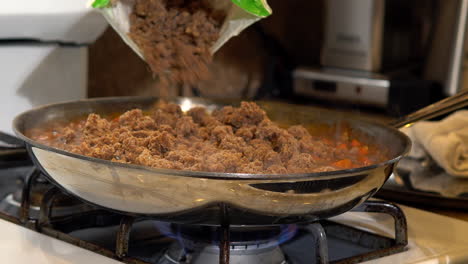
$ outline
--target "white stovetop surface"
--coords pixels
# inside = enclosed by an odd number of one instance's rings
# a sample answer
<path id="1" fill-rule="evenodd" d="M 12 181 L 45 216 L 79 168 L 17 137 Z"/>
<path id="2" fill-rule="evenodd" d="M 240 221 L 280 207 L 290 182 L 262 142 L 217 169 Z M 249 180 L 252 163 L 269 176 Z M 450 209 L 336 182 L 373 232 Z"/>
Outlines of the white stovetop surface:
<path id="1" fill-rule="evenodd" d="M 442 263 L 446 264 L 463 263 L 468 263 L 468 222 L 463 221 L 402 206 L 409 224 L 409 251 L 365 263 L 380 263 L 414 263 L 433 264 Z M 27 264 L 31 263 L 40 264 L 97 263 L 102 264 L 113 264 L 121 263 L 69 244 L 46 236 L 0 219 L 0 263 Z M 359 213 L 347 213 L 332 220 L 344 223 L 353 224 L 357 227 L 372 230 L 389 236 L 393 235 L 392 227 L 394 222 L 388 217 L 377 214 Z"/>

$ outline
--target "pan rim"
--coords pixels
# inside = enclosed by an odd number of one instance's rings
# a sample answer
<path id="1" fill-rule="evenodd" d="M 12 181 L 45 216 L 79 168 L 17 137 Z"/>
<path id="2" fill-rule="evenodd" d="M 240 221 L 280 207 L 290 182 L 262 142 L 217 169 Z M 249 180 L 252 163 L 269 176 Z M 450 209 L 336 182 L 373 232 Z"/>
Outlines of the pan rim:
<path id="1" fill-rule="evenodd" d="M 20 124 L 22 124 L 27 116 L 34 112 L 60 106 L 83 102 L 105 102 L 139 100 L 157 100 L 157 97 L 145 96 L 127 96 L 123 97 L 109 97 L 85 99 L 61 102 L 39 106 L 23 112 L 16 116 L 13 121 L 13 131 L 19 138 L 32 147 L 74 158 L 91 162 L 95 162 L 104 165 L 144 171 L 161 174 L 187 177 L 191 177 L 218 180 L 282 180 L 286 181 L 291 180 L 309 180 L 312 178 L 320 179 L 333 177 L 338 178 L 350 176 L 373 170 L 380 167 L 384 167 L 397 162 L 410 152 L 411 146 L 411 141 L 408 136 L 395 128 L 371 121 L 357 120 L 389 131 L 401 140 L 405 144 L 405 148 L 397 155 L 391 159 L 378 163 L 367 166 L 350 169 L 338 170 L 324 172 L 306 173 L 276 174 L 259 174 L 237 173 L 231 173 L 209 172 L 156 168 L 140 165 L 115 162 L 82 155 L 55 148 L 35 141 L 24 135 L 20 128 Z M 176 97 L 179 99 L 192 99 L 196 101 L 210 101 L 209 99 L 182 97 Z M 281 104 L 287 104 L 279 102 L 274 102 Z"/>

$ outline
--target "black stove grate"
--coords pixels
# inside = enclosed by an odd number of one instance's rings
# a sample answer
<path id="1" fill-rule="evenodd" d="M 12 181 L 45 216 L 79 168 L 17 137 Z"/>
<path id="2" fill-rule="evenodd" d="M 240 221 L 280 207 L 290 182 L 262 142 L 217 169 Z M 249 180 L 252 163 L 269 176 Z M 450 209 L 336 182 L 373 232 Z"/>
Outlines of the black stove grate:
<path id="1" fill-rule="evenodd" d="M 55 204 L 66 195 L 51 184 L 49 190 L 43 195 L 39 215 L 32 216 L 30 194 L 35 183 L 43 178 L 38 170 L 33 169 L 24 179 L 21 204 L 17 214 L 13 215 L 0 211 L 0 218 L 91 251 L 130 264 L 160 264 L 160 260 L 167 248 L 174 240 L 160 233 L 156 233 L 152 235 L 137 230 L 146 230 L 151 219 L 126 216 L 96 208 L 80 211 L 67 215 L 54 215 Z M 370 260 L 404 251 L 407 245 L 407 226 L 405 217 L 400 208 L 390 203 L 379 201 L 367 201 L 352 211 L 357 212 L 370 212 L 391 215 L 395 223 L 395 237 L 389 238 L 331 221 L 326 220 L 298 226 L 299 231 L 293 239 L 281 245 L 286 257 L 285 263 L 291 264 L 312 263 L 322 264 L 327 263 L 357 263 Z M 227 221 L 221 221 L 219 228 L 219 263 L 228 264 L 230 260 L 231 246 L 229 237 L 231 228 Z M 92 239 L 87 236 L 83 230 L 105 228 L 105 236 L 112 234 L 109 238 L 105 239 L 100 238 Z M 343 256 L 336 253 L 343 251 L 344 246 L 359 249 L 352 252 L 359 252 Z M 305 247 L 308 256 L 296 251 Z M 223 205 L 225 215 L 229 212 L 227 205 Z"/>

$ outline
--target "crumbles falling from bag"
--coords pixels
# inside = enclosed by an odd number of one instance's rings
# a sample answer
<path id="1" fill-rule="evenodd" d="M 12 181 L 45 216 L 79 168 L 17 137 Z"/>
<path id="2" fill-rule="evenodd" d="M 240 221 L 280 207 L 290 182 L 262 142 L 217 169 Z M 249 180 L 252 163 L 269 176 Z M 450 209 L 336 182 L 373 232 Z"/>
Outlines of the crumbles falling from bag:
<path id="1" fill-rule="evenodd" d="M 159 78 L 161 87 L 171 87 L 177 85 L 195 85 L 198 81 L 208 79 L 210 75 L 208 66 L 211 61 L 210 48 L 218 38 L 221 25 L 224 18 L 219 12 L 215 12 L 200 1 L 174 0 L 136 0 L 133 10 L 130 16 L 130 30 L 129 35 L 142 51 L 145 59 L 152 71 Z"/>

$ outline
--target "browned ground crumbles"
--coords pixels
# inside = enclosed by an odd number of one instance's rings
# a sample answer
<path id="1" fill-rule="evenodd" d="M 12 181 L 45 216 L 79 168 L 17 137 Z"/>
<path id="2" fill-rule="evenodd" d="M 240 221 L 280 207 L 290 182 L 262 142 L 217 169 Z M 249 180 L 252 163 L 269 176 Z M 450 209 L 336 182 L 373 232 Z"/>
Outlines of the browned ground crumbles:
<path id="1" fill-rule="evenodd" d="M 239 108 L 227 106 L 210 114 L 203 108 L 193 108 L 184 114 L 178 105 L 160 102 L 152 110 L 143 112 L 139 109 L 134 109 L 116 117 L 102 117 L 96 114 L 91 114 L 86 118 L 72 122 L 67 125 L 57 124 L 31 130 L 28 134 L 33 140 L 75 153 L 116 162 L 136 164 L 159 168 L 214 172 L 247 173 L 262 173 L 275 174 L 317 172 L 359 167 L 381 161 L 385 158 L 374 148 L 352 138 L 346 130 L 335 140 L 323 137 L 313 136 L 302 126 L 292 126 L 287 129 L 282 128 L 270 120 L 262 109 L 255 103 L 243 102 Z"/>
<path id="2" fill-rule="evenodd" d="M 208 66 L 212 59 L 210 48 L 218 38 L 223 16 L 219 12 L 215 12 L 198 0 L 136 0 L 130 19 L 131 26 L 129 35 L 141 50 L 152 71 L 160 80 L 160 85 L 166 89 L 178 85 L 193 85 L 210 77 Z"/>

